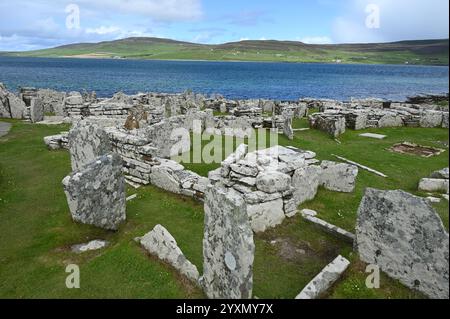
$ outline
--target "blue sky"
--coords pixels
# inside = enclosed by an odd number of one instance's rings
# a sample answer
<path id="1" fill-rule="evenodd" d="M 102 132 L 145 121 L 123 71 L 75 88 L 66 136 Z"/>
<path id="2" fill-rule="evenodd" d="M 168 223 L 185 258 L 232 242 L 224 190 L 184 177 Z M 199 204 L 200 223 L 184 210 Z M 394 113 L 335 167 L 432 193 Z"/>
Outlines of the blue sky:
<path id="1" fill-rule="evenodd" d="M 250 39 L 269 39 L 298 41 L 313 43 L 387 42 L 391 41 L 438 38 L 448 38 L 449 22 L 449 0 L 443 0 L 239 0 L 57 0 L 0 0 L 0 51 L 29 50 L 79 42 L 94 42 L 117 39 L 132 36 L 149 36 L 170 38 L 179 40 L 204 43 L 220 43 Z M 375 14 L 379 17 L 377 27 L 367 27 L 366 21 Z M 75 23 L 73 7 L 67 5 L 76 5 L 79 11 L 79 24 Z M 379 11 L 365 11 L 371 3 Z"/>

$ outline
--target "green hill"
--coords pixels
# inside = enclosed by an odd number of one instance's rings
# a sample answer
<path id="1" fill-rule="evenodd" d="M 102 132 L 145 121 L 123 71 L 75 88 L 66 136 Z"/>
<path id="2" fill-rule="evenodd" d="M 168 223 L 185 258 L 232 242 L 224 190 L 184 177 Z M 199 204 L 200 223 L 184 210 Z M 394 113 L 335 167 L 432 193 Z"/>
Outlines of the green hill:
<path id="1" fill-rule="evenodd" d="M 154 59 L 167 60 L 205 60 L 228 61 L 267 61 L 290 62 L 324 62 L 329 63 L 406 64 L 429 65 L 448 65 L 449 53 L 449 39 L 437 40 L 405 41 L 390 43 L 359 44 L 317 45 L 304 44 L 300 42 L 267 40 L 268 41 L 244 41 L 213 45 L 200 44 L 157 38 L 127 38 L 120 40 L 96 43 L 83 43 L 67 45 L 54 48 L 35 51 L 2 53 L 3 55 L 29 57 L 63 57 L 96 58 Z"/>

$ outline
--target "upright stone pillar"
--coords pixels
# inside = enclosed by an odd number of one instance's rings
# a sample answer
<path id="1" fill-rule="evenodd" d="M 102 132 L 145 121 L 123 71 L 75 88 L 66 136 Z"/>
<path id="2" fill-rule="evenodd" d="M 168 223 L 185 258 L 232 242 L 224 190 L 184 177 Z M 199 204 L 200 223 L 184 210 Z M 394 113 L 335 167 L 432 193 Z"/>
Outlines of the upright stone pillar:
<path id="1" fill-rule="evenodd" d="M 112 146 L 109 138 L 106 132 L 98 125 L 84 120 L 82 120 L 73 126 L 68 135 L 69 147 L 71 158 L 72 170 L 77 171 L 93 161 L 98 157 L 110 153 L 112 150 Z"/>
<path id="2" fill-rule="evenodd" d="M 247 214 L 246 204 L 241 195 L 232 189 L 227 189 L 218 185 L 208 187 L 205 200 L 205 220 L 203 246 L 204 263 L 203 268 L 204 272 L 201 283 L 208 298 L 217 299 L 248 299 L 252 297 L 253 277 L 253 266 L 255 246 L 253 239 L 253 234 Z"/>
<path id="3" fill-rule="evenodd" d="M 122 161 L 119 155 L 112 153 L 97 158 L 96 160 L 86 166 L 81 170 L 74 172 L 63 180 L 63 184 L 71 214 L 74 221 L 95 226 L 109 230 L 117 230 L 120 224 L 126 220 L 126 204 L 125 181 L 122 172 Z"/>

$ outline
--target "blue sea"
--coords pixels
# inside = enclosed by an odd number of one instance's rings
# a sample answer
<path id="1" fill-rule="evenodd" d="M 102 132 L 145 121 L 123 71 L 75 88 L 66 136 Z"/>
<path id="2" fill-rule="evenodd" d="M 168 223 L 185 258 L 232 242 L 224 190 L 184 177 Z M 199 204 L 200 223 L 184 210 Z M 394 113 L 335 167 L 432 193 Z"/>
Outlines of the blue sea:
<path id="1" fill-rule="evenodd" d="M 189 89 L 197 93 L 210 94 L 220 94 L 231 99 L 262 98 L 281 100 L 296 100 L 303 97 L 326 98 L 341 100 L 348 100 L 352 97 L 377 97 L 397 101 L 401 101 L 409 96 L 422 93 L 446 93 L 449 89 L 449 68 L 433 66 L 387 65 L 355 65 L 235 62 L 172 61 L 68 59 L 0 57 L 0 81 L 7 85 L 8 89 L 15 91 L 21 86 L 27 86 L 67 91 L 96 90 L 98 97 L 106 97 L 120 91 L 130 94 L 141 92 L 157 92 L 178 93 Z"/>

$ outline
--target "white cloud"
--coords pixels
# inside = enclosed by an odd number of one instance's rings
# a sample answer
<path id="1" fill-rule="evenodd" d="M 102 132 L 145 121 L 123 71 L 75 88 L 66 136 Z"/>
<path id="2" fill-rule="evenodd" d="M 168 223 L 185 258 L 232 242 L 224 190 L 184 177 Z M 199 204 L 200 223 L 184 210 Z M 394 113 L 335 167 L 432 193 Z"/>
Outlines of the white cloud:
<path id="1" fill-rule="evenodd" d="M 91 9 L 111 11 L 123 14 L 128 14 L 143 15 L 155 20 L 168 22 L 179 21 L 185 21 L 194 20 L 202 17 L 203 13 L 201 0 L 78 0 L 77 3 L 82 11 L 84 7 Z"/>
<path id="2" fill-rule="evenodd" d="M 377 0 L 349 0 L 344 8 L 345 14 L 335 19 L 333 26 L 333 39 L 340 43 L 345 42 L 349 43 L 362 42 L 385 42 L 403 40 L 430 39 L 435 38 L 448 38 L 449 34 L 449 4 L 448 0 Z M 380 28 L 371 29 L 366 26 L 366 20 L 369 13 L 366 12 L 366 7 L 370 4 L 374 4 L 378 6 L 380 10 Z"/>
<path id="3" fill-rule="evenodd" d="M 116 34 L 121 32 L 122 31 L 121 28 L 120 28 L 116 26 L 111 26 L 105 27 L 107 26 L 100 26 L 102 27 L 94 28 L 88 28 L 85 30 L 87 34 L 95 34 L 99 35 L 112 34 Z"/>
<path id="4" fill-rule="evenodd" d="M 300 43 L 301 42 L 308 44 L 331 44 L 333 43 L 332 39 L 326 36 L 316 36 L 312 37 L 307 37 L 300 39 Z"/>
<path id="5" fill-rule="evenodd" d="M 127 37 L 156 36 L 153 28 L 160 28 L 160 35 L 162 27 L 168 28 L 172 22 L 193 21 L 203 16 L 202 5 L 202 0 L 73 0 L 80 8 L 80 27 L 71 29 L 66 28 L 66 19 L 69 13 L 65 12 L 66 5 L 73 1 L 27 0 L 4 1 L 0 0 L 0 11 L 2 15 L 0 22 L 0 51 L 9 51 L 38 49 L 79 42 L 96 42 Z"/>

